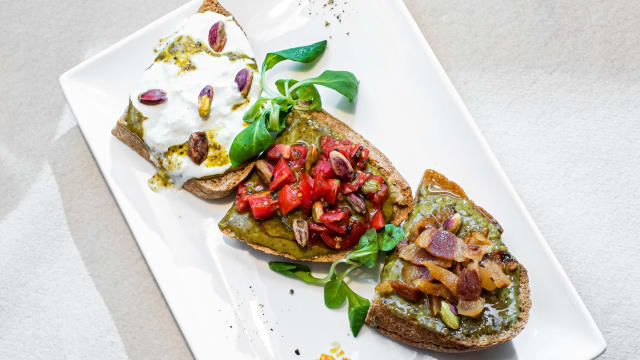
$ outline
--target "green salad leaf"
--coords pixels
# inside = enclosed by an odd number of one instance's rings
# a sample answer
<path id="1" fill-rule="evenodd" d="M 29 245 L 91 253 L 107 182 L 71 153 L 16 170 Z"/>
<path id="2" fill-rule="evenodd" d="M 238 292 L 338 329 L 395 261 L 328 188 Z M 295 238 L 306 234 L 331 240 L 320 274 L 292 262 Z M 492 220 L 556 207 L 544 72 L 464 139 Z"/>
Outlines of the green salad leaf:
<path id="1" fill-rule="evenodd" d="M 348 317 L 352 334 L 356 337 L 364 324 L 370 305 L 369 300 L 365 298 L 360 296 L 354 292 L 348 287 L 346 287 L 347 292 L 347 296 L 349 304 L 348 309 Z"/>
<path id="2" fill-rule="evenodd" d="M 266 96 L 262 96 L 252 104 L 243 116 L 244 122 L 253 124 L 237 135 L 232 144 L 229 154 L 232 165 L 236 166 L 257 156 L 265 150 L 273 143 L 273 139 L 269 141 L 267 135 L 275 138 L 286 126 L 285 120 L 293 108 L 304 111 L 311 110 L 318 111 L 322 110 L 321 97 L 316 85 L 327 87 L 339 92 L 353 102 L 357 94 L 358 86 L 358 80 L 352 73 L 345 71 L 325 71 L 320 76 L 300 81 L 289 79 L 276 80 L 277 91 L 273 91 L 266 84 L 266 72 L 282 61 L 287 60 L 303 63 L 308 63 L 313 61 L 323 54 L 327 45 L 327 40 L 307 45 L 268 53 L 263 62 L 261 70 L 260 85 Z"/>
<path id="3" fill-rule="evenodd" d="M 325 305 L 329 308 L 334 309 L 340 307 L 346 301 L 347 295 L 347 288 L 348 288 L 344 282 L 342 277 L 335 275 L 324 285 L 324 297 Z"/>
<path id="4" fill-rule="evenodd" d="M 296 89 L 298 87 L 310 84 L 325 86 L 338 92 L 349 99 L 350 103 L 354 101 L 358 91 L 359 83 L 355 75 L 350 72 L 344 71 L 340 71 L 326 70 L 319 76 L 315 78 L 305 79 L 292 87 L 291 91 Z"/>
<path id="5" fill-rule="evenodd" d="M 348 299 L 348 318 L 353 335 L 357 336 L 364 323 L 370 305 L 369 301 L 352 291 L 344 280 L 351 271 L 363 265 L 368 268 L 373 268 L 376 264 L 378 253 L 382 251 L 389 251 L 393 249 L 404 235 L 404 231 L 396 225 L 387 224 L 382 232 L 377 233 L 375 229 L 369 229 L 361 236 L 355 250 L 348 253 L 344 259 L 337 260 L 331 264 L 328 274 L 323 278 L 316 278 L 311 275 L 310 268 L 304 265 L 284 262 L 269 262 L 270 270 L 292 277 L 296 277 L 308 283 L 324 285 L 324 302 L 327 307 L 333 309 L 342 306 Z M 344 272 L 340 272 L 337 267 L 341 264 L 350 265 Z"/>
<path id="6" fill-rule="evenodd" d="M 264 116 L 258 120 L 253 122 L 236 136 L 230 148 L 229 155 L 232 165 L 237 166 L 252 158 L 255 154 L 259 154 L 267 149 L 273 144 L 274 140 L 273 136 L 270 134 L 265 125 Z"/>
<path id="7" fill-rule="evenodd" d="M 290 60 L 303 63 L 308 63 L 319 57 L 325 50 L 328 42 L 324 40 L 319 42 L 304 46 L 291 48 L 270 53 L 267 53 L 262 65 L 262 72 L 269 70 L 275 66 L 278 63 L 285 60 Z"/>
<path id="8" fill-rule="evenodd" d="M 308 266 L 300 264 L 284 262 L 274 262 L 276 261 L 268 263 L 271 270 L 287 276 L 294 277 L 298 278 L 308 283 L 322 283 L 322 279 L 319 279 L 312 276 L 310 268 Z"/>
<path id="9" fill-rule="evenodd" d="M 393 249 L 404 236 L 404 231 L 401 227 L 390 224 L 386 224 L 384 230 L 384 231 L 378 234 L 379 246 L 380 250 L 385 251 L 389 251 Z"/>

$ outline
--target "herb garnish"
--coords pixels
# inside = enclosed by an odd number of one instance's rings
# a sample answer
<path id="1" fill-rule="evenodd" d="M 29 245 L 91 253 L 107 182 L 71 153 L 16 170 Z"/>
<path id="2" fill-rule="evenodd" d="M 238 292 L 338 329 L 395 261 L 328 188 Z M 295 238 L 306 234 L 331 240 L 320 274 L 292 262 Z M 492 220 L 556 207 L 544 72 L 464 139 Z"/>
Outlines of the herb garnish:
<path id="1" fill-rule="evenodd" d="M 354 74 L 346 71 L 324 71 L 320 76 L 299 81 L 291 79 L 280 79 L 275 82 L 277 91 L 268 87 L 265 82 L 265 73 L 281 61 L 288 60 L 304 63 L 312 62 L 320 56 L 326 50 L 327 40 L 305 46 L 287 49 L 267 54 L 262 65 L 260 83 L 265 96 L 261 96 L 246 112 L 243 117 L 244 121 L 251 124 L 236 136 L 231 146 L 229 154 L 232 165 L 237 166 L 255 157 L 270 147 L 273 143 L 275 138 L 285 127 L 285 120 L 292 109 L 321 111 L 322 107 L 320 95 L 316 87 L 318 85 L 333 89 L 348 98 L 350 102 L 354 102 L 358 89 L 358 81 Z"/>
<path id="2" fill-rule="evenodd" d="M 379 251 L 391 251 L 404 236 L 403 228 L 388 223 L 381 232 L 377 233 L 375 229 L 369 229 L 363 234 L 358 243 L 355 250 L 347 254 L 345 258 L 333 262 L 327 275 L 323 278 L 317 278 L 312 275 L 309 267 L 305 265 L 285 262 L 269 262 L 269 268 L 274 271 L 291 277 L 295 277 L 308 283 L 324 285 L 324 302 L 327 307 L 333 309 L 341 307 L 348 299 L 348 318 L 353 335 L 357 336 L 364 323 L 370 304 L 369 300 L 358 295 L 349 288 L 344 279 L 352 270 L 363 265 L 370 269 L 375 266 Z M 337 266 L 342 263 L 350 265 L 344 272 L 339 272 Z"/>

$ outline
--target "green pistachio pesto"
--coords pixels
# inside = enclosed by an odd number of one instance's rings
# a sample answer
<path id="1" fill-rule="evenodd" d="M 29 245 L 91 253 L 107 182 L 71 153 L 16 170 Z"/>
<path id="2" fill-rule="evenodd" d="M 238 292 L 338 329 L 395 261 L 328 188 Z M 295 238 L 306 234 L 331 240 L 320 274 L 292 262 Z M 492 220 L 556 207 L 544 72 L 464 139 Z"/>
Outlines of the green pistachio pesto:
<path id="1" fill-rule="evenodd" d="M 332 249 L 322 244 L 318 244 L 302 249 L 295 241 L 291 226 L 294 219 L 299 218 L 305 219 L 309 217 L 298 210 L 281 217 L 276 217 L 269 220 L 257 220 L 252 217 L 249 212 L 239 213 L 234 205 L 219 223 L 220 228 L 231 232 L 246 242 L 267 247 L 281 253 L 290 255 L 298 259 L 310 259 L 321 256 L 335 253 L 341 251 Z M 343 137 L 313 120 L 309 114 L 295 111 L 287 119 L 287 128 L 276 138 L 275 143 L 289 144 L 304 143 L 308 145 L 313 144 L 319 147 L 323 136 L 331 136 L 339 139 Z M 383 213 L 388 221 L 392 216 L 394 199 L 393 195 L 397 190 L 389 188 L 389 197 L 383 205 Z M 245 182 L 249 184 L 258 182 L 258 176 L 255 172 Z M 379 170 L 368 164 L 368 170 L 378 175 Z M 337 204 L 340 207 L 349 205 L 343 200 Z M 351 216 L 358 217 L 355 213 Z"/>
<path id="2" fill-rule="evenodd" d="M 126 116 L 122 121 L 126 127 L 137 135 L 142 139 L 144 134 L 144 128 L 143 123 L 147 118 L 139 111 L 134 107 L 130 99 L 129 104 L 126 112 Z"/>
<path id="3" fill-rule="evenodd" d="M 520 278 L 520 268 L 512 272 L 505 272 L 512 282 L 510 286 L 490 292 L 483 290 L 482 295 L 486 301 L 483 313 L 479 318 L 460 316 L 460 328 L 454 331 L 446 326 L 439 316 L 432 316 L 425 302 L 413 303 L 393 293 L 387 296 L 378 295 L 383 303 L 390 307 L 398 316 L 415 321 L 435 332 L 460 338 L 477 336 L 490 335 L 506 329 L 516 322 L 519 315 L 520 302 L 519 298 Z M 507 250 L 500 238 L 502 231 L 501 227 L 495 222 L 491 220 L 471 202 L 444 191 L 429 188 L 429 186 L 422 186 L 418 191 L 418 200 L 414 202 L 414 209 L 404 226 L 406 232 L 423 217 L 428 216 L 447 206 L 453 206 L 457 212 L 461 214 L 463 219 L 461 227 L 457 235 L 463 238 L 467 232 L 485 228 L 489 229 L 488 239 L 492 241 L 494 249 Z M 394 252 L 387 259 L 381 274 L 381 281 L 390 280 L 399 280 L 402 268 L 409 263 L 402 259 Z"/>

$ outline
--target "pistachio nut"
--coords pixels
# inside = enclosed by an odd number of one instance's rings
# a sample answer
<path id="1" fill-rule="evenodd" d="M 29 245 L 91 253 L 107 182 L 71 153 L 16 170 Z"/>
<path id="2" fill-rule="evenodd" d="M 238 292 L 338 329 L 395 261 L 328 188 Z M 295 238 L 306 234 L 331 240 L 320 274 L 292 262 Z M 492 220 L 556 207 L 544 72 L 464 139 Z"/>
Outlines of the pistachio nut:
<path id="1" fill-rule="evenodd" d="M 455 315 L 452 309 L 451 305 L 444 301 L 442 301 L 440 314 L 443 322 L 445 323 L 445 325 L 454 330 L 459 328 L 459 317 Z"/>
<path id="2" fill-rule="evenodd" d="M 165 102 L 167 99 L 165 91 L 160 89 L 151 89 L 139 94 L 138 99 L 140 103 L 147 105 L 156 105 Z"/>
<path id="3" fill-rule="evenodd" d="M 322 201 L 315 201 L 312 206 L 312 216 L 313 220 L 317 223 L 321 222 L 320 218 L 324 213 Z"/>
<path id="4" fill-rule="evenodd" d="M 459 213 L 455 213 L 446 220 L 443 225 L 444 230 L 452 233 L 455 234 L 458 232 L 462 223 L 462 217 Z"/>
<path id="5" fill-rule="evenodd" d="M 206 158 L 208 154 L 208 142 L 206 134 L 203 132 L 195 132 L 191 134 L 188 143 L 187 154 L 192 161 L 198 165 L 202 163 Z"/>
<path id="6" fill-rule="evenodd" d="M 243 97 L 247 97 L 248 93 L 250 89 L 253 77 L 253 73 L 249 68 L 244 68 L 237 73 L 235 79 L 238 89 L 241 93 Z"/>
<path id="7" fill-rule="evenodd" d="M 345 179 L 351 179 L 353 175 L 353 170 L 352 166 L 350 162 L 343 154 L 336 150 L 332 150 L 329 155 L 329 160 L 333 171 L 337 177 Z"/>
<path id="8" fill-rule="evenodd" d="M 227 39 L 224 22 L 223 21 L 219 21 L 211 26 L 208 37 L 209 44 L 211 48 L 214 52 L 221 52 L 226 44 Z"/>
<path id="9" fill-rule="evenodd" d="M 309 144 L 308 151 L 306 156 L 305 165 L 305 171 L 309 172 L 318 159 L 318 148 L 315 144 L 311 144 L 310 146 Z"/>
<path id="10" fill-rule="evenodd" d="M 255 164 L 259 176 L 267 183 L 271 181 L 273 174 L 273 167 L 271 164 L 264 160 L 257 160 Z"/>
<path id="11" fill-rule="evenodd" d="M 301 219 L 294 219 L 292 226 L 296 242 L 303 248 L 307 246 L 309 235 L 308 225 L 306 221 Z"/>
<path id="12" fill-rule="evenodd" d="M 346 200 L 347 202 L 355 212 L 359 214 L 363 214 L 367 211 L 365 203 L 363 199 L 354 193 L 349 193 L 351 194 L 346 195 Z"/>
<path id="13" fill-rule="evenodd" d="M 205 118 L 209 116 L 210 111 L 214 93 L 213 87 L 210 85 L 206 85 L 201 91 L 198 97 L 198 106 L 200 117 Z"/>

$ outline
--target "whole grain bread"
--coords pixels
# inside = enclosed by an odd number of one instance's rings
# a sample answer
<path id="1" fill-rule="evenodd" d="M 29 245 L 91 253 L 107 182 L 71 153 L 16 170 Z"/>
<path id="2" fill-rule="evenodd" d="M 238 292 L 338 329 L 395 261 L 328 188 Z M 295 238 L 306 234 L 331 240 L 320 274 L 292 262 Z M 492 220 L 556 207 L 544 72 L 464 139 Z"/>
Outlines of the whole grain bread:
<path id="1" fill-rule="evenodd" d="M 519 263 L 520 271 L 520 286 L 519 290 L 520 308 L 519 316 L 515 324 L 504 331 L 499 333 L 474 337 L 458 338 L 448 335 L 442 335 L 431 331 L 417 322 L 399 316 L 389 307 L 384 304 L 377 294 L 371 304 L 366 320 L 367 324 L 384 335 L 393 339 L 418 348 L 447 352 L 463 352 L 481 350 L 511 340 L 523 329 L 527 322 L 531 305 L 528 274 L 523 265 Z M 460 197 L 468 200 L 491 221 L 496 222 L 490 214 L 470 200 L 460 186 L 433 170 L 426 170 L 420 185 L 433 184 Z"/>
<path id="2" fill-rule="evenodd" d="M 184 189 L 204 199 L 217 199 L 228 195 L 242 180 L 248 176 L 254 166 L 254 162 L 250 162 L 234 169 L 220 176 L 209 179 L 189 179 L 183 186 Z M 112 134 L 118 139 L 130 147 L 149 162 L 151 161 L 148 147 L 138 135 L 127 128 L 124 122 L 124 115 L 123 118 L 119 119 L 112 130 Z M 232 16 L 217 0 L 204 0 L 199 10 L 200 12 L 211 11 L 227 16 Z"/>
<path id="3" fill-rule="evenodd" d="M 376 147 L 347 125 L 323 110 L 324 111 L 314 111 L 305 113 L 311 116 L 314 121 L 329 128 L 334 132 L 355 143 L 360 143 L 370 150 L 369 159 L 370 163 L 378 169 L 389 185 L 390 195 L 394 197 L 393 212 L 393 217 L 389 222 L 398 226 L 405 220 L 406 220 L 411 209 L 413 200 L 410 186 L 402 176 L 393 166 L 390 160 L 379 150 Z M 326 255 L 302 259 L 296 258 L 288 254 L 277 252 L 270 248 L 260 245 L 252 244 L 237 236 L 228 229 L 221 228 L 221 231 L 228 236 L 247 243 L 251 247 L 269 254 L 277 255 L 296 260 L 301 260 L 317 262 L 332 262 L 344 258 L 347 253 L 353 249 L 350 249 Z M 288 116 L 295 116 L 295 110 Z"/>

